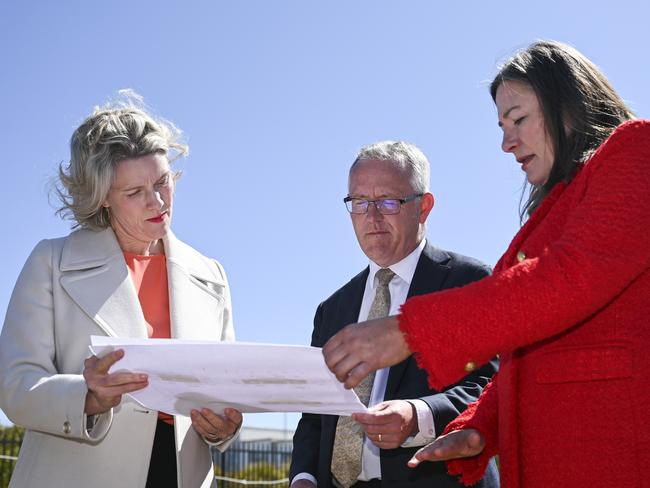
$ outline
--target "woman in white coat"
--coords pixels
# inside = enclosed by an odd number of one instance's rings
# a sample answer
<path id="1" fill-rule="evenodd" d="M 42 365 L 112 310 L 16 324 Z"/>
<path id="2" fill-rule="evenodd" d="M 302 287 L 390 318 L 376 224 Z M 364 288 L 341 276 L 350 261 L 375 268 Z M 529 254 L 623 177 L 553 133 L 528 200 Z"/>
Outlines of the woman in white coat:
<path id="1" fill-rule="evenodd" d="M 10 486 L 17 487 L 208 487 L 213 481 L 208 444 L 225 449 L 241 425 L 242 413 L 230 408 L 220 416 L 207 409 L 193 410 L 190 418 L 149 411 L 122 395 L 147 386 L 146 374 L 107 372 L 124 354 L 118 350 L 102 358 L 89 355 L 90 335 L 221 340 L 234 340 L 229 289 L 223 267 L 177 239 L 170 230 L 176 174 L 170 169 L 170 161 L 187 153 L 187 147 L 178 141 L 180 132 L 169 123 L 158 120 L 135 106 L 98 108 L 72 135 L 70 164 L 60 170 L 61 213 L 75 219 L 77 229 L 65 238 L 42 240 L 31 253 L 15 285 L 0 338 L 0 407 L 13 422 L 27 428 Z"/>

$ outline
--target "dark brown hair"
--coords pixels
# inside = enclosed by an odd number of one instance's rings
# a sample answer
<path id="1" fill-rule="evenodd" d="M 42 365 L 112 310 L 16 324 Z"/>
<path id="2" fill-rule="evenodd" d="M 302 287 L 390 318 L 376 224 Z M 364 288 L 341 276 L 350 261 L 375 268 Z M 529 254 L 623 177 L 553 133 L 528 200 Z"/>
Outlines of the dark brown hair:
<path id="1" fill-rule="evenodd" d="M 517 81 L 527 83 L 536 93 L 544 116 L 545 128 L 553 143 L 554 161 L 548 181 L 541 185 L 531 185 L 529 197 L 519 212 L 522 220 L 533 212 L 552 188 L 560 181 L 570 181 L 575 174 L 577 167 L 586 161 L 589 157 L 622 122 L 636 117 L 615 91 L 599 68 L 571 46 L 555 41 L 538 41 L 513 56 L 500 69 L 490 86 L 491 97 L 496 101 L 496 91 L 504 81 Z"/>

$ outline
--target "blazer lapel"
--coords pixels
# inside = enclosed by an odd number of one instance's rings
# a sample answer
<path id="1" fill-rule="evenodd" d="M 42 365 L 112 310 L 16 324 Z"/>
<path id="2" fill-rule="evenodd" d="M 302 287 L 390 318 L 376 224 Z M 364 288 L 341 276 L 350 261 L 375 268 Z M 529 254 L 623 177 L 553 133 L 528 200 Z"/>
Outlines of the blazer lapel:
<path id="1" fill-rule="evenodd" d="M 335 315 L 336 319 L 333 323 L 337 327 L 333 330 L 328 331 L 328 338 L 332 336 L 344 327 L 353 323 L 357 323 L 359 319 L 359 314 L 369 272 L 369 267 L 366 268 L 349 282 L 345 300 L 341 300 Z"/>
<path id="2" fill-rule="evenodd" d="M 497 272 L 512 266 L 517 263 L 516 257 L 522 246 L 532 232 L 536 230 L 539 224 L 545 220 L 545 218 L 554 206 L 555 203 L 567 187 L 566 182 L 559 182 L 544 199 L 540 205 L 520 229 L 511 242 L 507 250 L 499 260 L 495 266 L 493 271 Z"/>
<path id="3" fill-rule="evenodd" d="M 195 250 L 178 240 L 170 231 L 164 240 L 165 249 L 167 260 L 171 330 L 172 337 L 187 339 L 217 340 L 221 339 L 221 329 L 219 325 L 223 323 L 222 316 L 226 305 L 224 297 L 226 284 L 225 280 L 217 277 L 209 268 L 203 257 Z"/>
<path id="4" fill-rule="evenodd" d="M 447 253 L 428 244 L 426 244 L 420 257 L 408 292 L 407 299 L 413 296 L 439 291 L 442 287 L 450 269 L 448 264 L 450 257 Z M 412 361 L 412 356 L 408 356 L 410 357 L 390 368 L 386 388 L 385 399 L 392 399 L 400 383 L 410 361 Z"/>
<path id="5" fill-rule="evenodd" d="M 102 231 L 79 230 L 71 234 L 67 239 L 63 248 L 60 265 L 61 276 L 60 283 L 75 303 L 110 336 L 121 337 L 147 337 L 145 321 L 119 245 L 112 230 L 107 229 Z"/>

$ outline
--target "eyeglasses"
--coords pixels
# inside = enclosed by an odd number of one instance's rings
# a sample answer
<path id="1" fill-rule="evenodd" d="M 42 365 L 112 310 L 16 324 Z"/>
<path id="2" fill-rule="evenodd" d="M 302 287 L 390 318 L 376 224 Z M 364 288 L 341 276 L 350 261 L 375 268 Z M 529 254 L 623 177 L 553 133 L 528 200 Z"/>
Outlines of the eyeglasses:
<path id="1" fill-rule="evenodd" d="M 364 214 L 368 212 L 369 204 L 373 204 L 378 212 L 383 215 L 391 215 L 399 213 L 402 205 L 423 196 L 423 193 L 420 193 L 407 196 L 402 199 L 391 198 L 385 199 L 370 200 L 355 198 L 348 196 L 343 199 L 344 202 L 348 211 L 353 214 Z"/>

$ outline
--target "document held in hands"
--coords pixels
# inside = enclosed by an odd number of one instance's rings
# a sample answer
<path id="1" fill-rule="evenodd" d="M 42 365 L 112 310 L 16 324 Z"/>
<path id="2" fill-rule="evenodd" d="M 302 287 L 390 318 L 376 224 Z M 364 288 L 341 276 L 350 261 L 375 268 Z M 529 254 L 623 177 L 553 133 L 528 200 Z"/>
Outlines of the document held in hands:
<path id="1" fill-rule="evenodd" d="M 320 349 L 306 346 L 280 345 L 235 342 L 193 341 L 174 339 L 137 339 L 91 336 L 91 351 L 100 357 L 113 350 L 124 349 L 125 356 L 114 365 L 109 372 L 127 371 L 149 374 L 149 384 L 146 388 L 129 394 L 139 403 L 148 408 L 168 413 L 189 416 L 192 409 L 208 408 L 220 414 L 227 407 L 235 408 L 243 412 L 299 412 L 323 414 L 346 415 L 367 410 L 352 389 L 347 391 L 326 366 Z"/>

